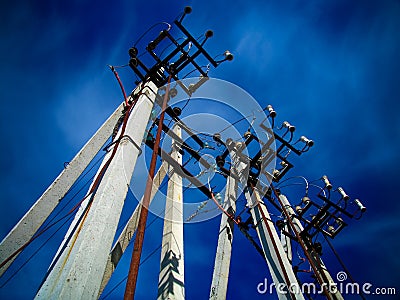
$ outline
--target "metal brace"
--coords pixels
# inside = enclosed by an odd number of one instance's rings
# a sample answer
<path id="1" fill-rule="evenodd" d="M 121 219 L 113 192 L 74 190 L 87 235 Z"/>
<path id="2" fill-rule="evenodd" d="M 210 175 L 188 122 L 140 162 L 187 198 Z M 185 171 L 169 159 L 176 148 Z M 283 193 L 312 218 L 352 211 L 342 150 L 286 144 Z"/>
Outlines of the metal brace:
<path id="1" fill-rule="evenodd" d="M 124 138 L 128 140 L 137 148 L 139 152 L 138 156 L 140 156 L 142 154 L 142 150 L 140 146 L 128 135 L 124 135 L 119 138 L 106 146 L 106 147 L 102 150 L 108 152 L 110 151 L 110 147 L 117 143 L 121 143 Z"/>
<path id="2" fill-rule="evenodd" d="M 124 138 L 128 140 L 137 148 L 139 152 L 138 156 L 140 156 L 142 154 L 142 150 L 140 146 L 128 135 L 123 135 L 123 136 L 119 138 L 119 140 L 121 143 Z"/>

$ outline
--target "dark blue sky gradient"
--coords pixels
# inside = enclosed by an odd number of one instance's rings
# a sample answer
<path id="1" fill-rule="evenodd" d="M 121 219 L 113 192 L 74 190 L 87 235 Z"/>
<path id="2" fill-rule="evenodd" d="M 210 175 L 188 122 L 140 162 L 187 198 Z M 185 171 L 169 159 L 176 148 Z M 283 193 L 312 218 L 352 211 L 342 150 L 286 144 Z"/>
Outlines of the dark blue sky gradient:
<path id="1" fill-rule="evenodd" d="M 400 168 L 400 119 L 398 115 L 400 94 L 400 1 L 345 1 L 190 1 L 13 1 L 0 4 L 0 64 L 1 68 L 0 93 L 1 104 L 0 127 L 2 137 L 0 219 L 0 238 L 4 237 L 59 173 L 65 161 L 69 161 L 121 101 L 120 90 L 106 64 L 121 65 L 128 62 L 127 51 L 141 34 L 154 23 L 173 20 L 188 3 L 192 5 L 193 13 L 184 21 L 195 37 L 212 28 L 215 34 L 206 47 L 214 55 L 230 48 L 236 59 L 211 72 L 210 76 L 228 80 L 249 91 L 262 107 L 273 104 L 281 120 L 287 119 L 297 126 L 298 130 L 316 141 L 315 148 L 298 160 L 290 175 L 304 175 L 313 180 L 327 173 L 334 184 L 343 186 L 351 197 L 361 199 L 369 209 L 361 221 L 354 221 L 333 242 L 358 282 L 370 282 L 375 286 L 400 288 L 400 261 L 399 257 L 400 205 L 396 187 Z M 219 224 L 219 217 L 206 222 L 185 227 L 185 243 L 187 299 L 204 299 L 208 296 Z M 259 299 L 255 286 L 269 273 L 259 256 L 243 237 L 236 234 L 228 297 L 232 299 Z M 33 297 L 44 272 L 56 248 L 55 242 L 28 264 L 20 276 L 0 290 L 0 299 L 24 299 Z M 159 252 L 142 267 L 137 299 L 155 298 Z M 153 230 L 146 233 L 145 253 L 149 253 L 158 245 L 161 233 L 161 222 L 157 221 Z M 324 244 L 324 259 L 334 274 L 342 269 Z M 120 74 L 128 91 L 133 88 L 134 74 L 126 68 Z M 123 259 L 125 271 L 121 268 L 117 278 L 124 278 L 130 254 Z M 113 296 L 119 300 L 123 291 L 123 285 Z"/>

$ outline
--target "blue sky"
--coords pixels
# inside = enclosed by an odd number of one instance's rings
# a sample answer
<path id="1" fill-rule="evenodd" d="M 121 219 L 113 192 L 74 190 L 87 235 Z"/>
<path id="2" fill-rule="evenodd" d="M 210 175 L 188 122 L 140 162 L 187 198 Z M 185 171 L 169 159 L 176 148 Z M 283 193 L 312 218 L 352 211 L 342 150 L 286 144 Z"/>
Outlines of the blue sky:
<path id="1" fill-rule="evenodd" d="M 400 260 L 395 252 L 400 246 L 398 236 L 400 225 L 396 181 L 400 165 L 400 120 L 398 116 L 400 89 L 400 34 L 400 1 L 294 1 L 231 1 L 110 1 L 19 1 L 0 4 L 0 63 L 2 72 L 0 81 L 2 153 L 1 157 L 0 238 L 4 237 L 62 169 L 64 162 L 70 160 L 121 100 L 120 90 L 106 64 L 122 65 L 128 62 L 128 48 L 151 25 L 160 21 L 172 21 L 187 3 L 193 6 L 193 13 L 184 22 L 196 37 L 211 28 L 215 35 L 206 46 L 209 52 L 218 54 L 229 48 L 234 54 L 236 59 L 211 72 L 211 76 L 230 81 L 247 90 L 263 106 L 272 103 L 281 118 L 290 120 L 300 131 L 316 141 L 314 149 L 299 159 L 290 175 L 304 175 L 313 180 L 327 173 L 334 184 L 343 186 L 352 197 L 361 199 L 368 208 L 366 215 L 343 231 L 334 242 L 358 282 L 370 282 L 376 286 L 400 286 Z M 204 299 L 208 294 L 219 221 L 215 218 L 200 225 L 190 225 L 185 228 L 186 248 L 187 294 L 190 299 Z M 254 251 L 243 238 L 238 235 L 233 253 L 232 280 L 228 293 L 231 298 L 257 297 L 256 286 L 268 272 Z M 25 273 L 0 290 L 0 297 L 4 299 L 21 299 L 33 296 L 38 286 L 37 270 L 44 268 L 55 246 L 28 263 Z M 155 287 L 157 255 L 142 268 L 139 296 L 145 300 L 147 292 Z M 146 234 L 146 251 L 150 252 L 157 244 L 160 233 L 156 230 Z M 334 274 L 341 269 L 325 245 L 325 261 Z M 127 89 L 133 89 L 134 76 L 130 70 L 122 70 L 121 76 Z"/>

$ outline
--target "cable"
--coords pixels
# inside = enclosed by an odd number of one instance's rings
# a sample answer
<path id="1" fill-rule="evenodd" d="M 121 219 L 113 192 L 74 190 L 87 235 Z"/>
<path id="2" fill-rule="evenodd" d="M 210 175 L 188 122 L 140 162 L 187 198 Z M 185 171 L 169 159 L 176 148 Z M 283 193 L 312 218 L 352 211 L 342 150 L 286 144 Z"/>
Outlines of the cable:
<path id="1" fill-rule="evenodd" d="M 211 197 L 214 202 L 221 211 L 230 219 L 237 225 L 239 225 L 238 221 L 222 207 L 215 198 L 211 188 L 210 187 L 210 191 Z"/>
<path id="2" fill-rule="evenodd" d="M 169 31 L 171 29 L 171 25 L 169 23 L 165 22 L 158 22 L 156 23 L 151 26 L 138 38 L 134 44 L 134 47 L 136 47 L 136 46 L 147 33 L 154 28 L 159 25 L 166 25 L 169 27 L 165 30 Z"/>
<path id="3" fill-rule="evenodd" d="M 191 100 L 191 96 L 189 96 L 189 97 L 181 109 L 182 112 L 186 107 L 190 101 Z"/>
<path id="4" fill-rule="evenodd" d="M 303 176 L 295 176 L 291 177 L 279 182 L 277 185 L 277 187 L 281 186 L 279 185 L 287 181 L 292 179 L 299 178 L 303 179 L 306 185 L 306 195 L 308 195 L 309 183 L 307 179 Z"/>
<path id="5" fill-rule="evenodd" d="M 114 66 L 109 65 L 109 67 L 114 74 L 114 75 L 118 82 L 124 97 L 125 106 L 128 107 L 128 105 L 129 107 L 128 100 L 124 87 L 118 74 L 114 67 Z"/>
<path id="6" fill-rule="evenodd" d="M 168 45 L 160 52 L 159 57 L 161 58 L 165 51 L 172 46 L 175 45 L 172 41 L 169 45 Z M 180 40 L 184 39 L 184 37 L 179 37 L 181 38 L 178 38 L 174 41 L 178 42 Z"/>
<path id="7" fill-rule="evenodd" d="M 232 123 L 223 129 L 224 130 L 219 131 L 220 134 L 231 127 L 240 122 L 244 120 L 253 115 L 254 114 L 250 114 L 250 115 L 245 116 Z"/>
<path id="8" fill-rule="evenodd" d="M 70 221 L 73 216 L 74 215 L 70 215 L 68 219 L 63 222 L 49 238 L 43 243 L 41 245 L 23 264 L 1 285 L 0 288 L 2 288 L 17 275 L 22 268 L 31 261 L 36 254 L 51 240 L 66 223 Z"/>
<path id="9" fill-rule="evenodd" d="M 352 282 L 352 283 L 356 283 L 350 272 L 346 266 L 338 253 L 333 246 L 333 245 L 326 236 L 327 235 L 323 234 L 324 238 L 328 244 L 334 254 L 341 266 Z M 360 297 L 365 300 L 365 298 L 363 293 L 361 290 Z"/>
<path id="10" fill-rule="evenodd" d="M 74 189 L 83 178 L 87 176 L 87 175 L 100 161 L 101 160 L 105 157 L 106 153 L 103 153 L 93 164 L 90 168 L 77 179 L 72 186 L 65 196 L 63 197 L 62 198 L 60 201 Z"/>
<path id="11" fill-rule="evenodd" d="M 86 182 L 64 205 L 51 219 L 47 220 L 42 226 L 46 232 L 47 231 L 46 227 L 50 227 L 50 228 L 66 217 L 65 216 L 58 220 L 53 224 L 51 224 L 53 220 L 57 218 L 60 214 L 66 207 L 91 181 L 95 176 L 94 174 L 93 176 L 86 181 Z M 72 218 L 73 214 L 66 214 L 70 217 L 59 227 L 57 229 L 35 252 L 12 274 L 0 288 L 4 287 L 11 279 L 17 275 L 22 268 L 36 255 L 53 236 Z M 60 201 L 65 198 L 69 194 L 70 194 L 77 185 L 99 162 L 105 155 L 104 153 L 93 165 L 90 169 L 85 172 L 73 185 L 67 193 L 67 194 L 62 197 Z"/>
<path id="12" fill-rule="evenodd" d="M 194 69 L 190 71 L 181 78 L 181 80 L 185 79 L 185 78 L 199 69 L 195 68 Z M 206 74 L 208 73 L 210 68 L 210 64 L 205 65 L 201 66 L 200 65 L 200 69 L 206 68 Z"/>
<path id="13" fill-rule="evenodd" d="M 113 66 L 115 69 L 124 68 L 129 66 L 129 64 L 125 64 L 123 65 L 115 65 Z"/>
<path id="14" fill-rule="evenodd" d="M 100 297 L 100 299 L 107 299 L 122 283 L 126 281 L 128 277 L 128 275 L 127 275 L 112 288 L 104 297 Z M 139 266 L 143 265 L 148 259 L 152 256 L 162 247 L 162 242 L 158 247 L 154 249 L 151 253 L 140 262 Z"/>
<path id="15" fill-rule="evenodd" d="M 326 193 L 324 189 L 318 185 L 310 183 L 309 182 L 309 186 L 315 187 L 319 188 L 322 193 L 323 191 L 323 193 L 326 198 Z M 298 185 L 302 185 L 305 183 L 291 183 L 286 185 L 280 186 L 279 187 L 280 189 L 291 186 Z M 280 183 L 282 183 L 281 181 Z"/>
<path id="16" fill-rule="evenodd" d="M 53 221 L 57 216 L 61 214 L 61 213 L 82 190 L 92 181 L 96 174 L 95 174 L 89 178 L 86 182 L 64 205 L 52 218 L 47 221 L 42 225 L 45 227 Z M 100 160 L 104 158 L 105 154 L 103 154 L 93 165 L 85 174 L 78 179 L 67 193 L 60 201 L 64 199 L 66 195 L 67 195 L 76 187 L 78 182 L 79 182 L 96 166 L 100 161 Z M 76 206 L 75 204 L 74 208 Z"/>

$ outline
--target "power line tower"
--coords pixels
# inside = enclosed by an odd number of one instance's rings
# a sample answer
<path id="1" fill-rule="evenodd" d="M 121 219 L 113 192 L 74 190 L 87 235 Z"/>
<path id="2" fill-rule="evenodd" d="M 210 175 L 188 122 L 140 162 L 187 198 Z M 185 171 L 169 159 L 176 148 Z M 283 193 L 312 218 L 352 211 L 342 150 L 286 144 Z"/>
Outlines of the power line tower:
<path id="1" fill-rule="evenodd" d="M 167 186 L 157 299 L 185 299 L 183 223 L 194 219 L 211 202 L 222 214 L 209 299 L 225 299 L 227 294 L 233 238 L 236 226 L 265 261 L 276 287 L 278 299 L 310 299 L 309 293 L 300 289 L 299 268 L 294 263 L 292 242 L 300 245 L 316 280 L 327 299 L 344 299 L 339 291 L 329 289 L 335 282 L 321 259 L 321 244 L 315 241 L 318 235 L 333 239 L 347 224 L 346 218 L 360 217 L 366 210 L 359 200 L 352 201 L 341 187 L 334 190 L 326 175 L 321 178 L 322 186 L 309 182 L 303 177 L 305 188 L 301 203 L 294 207 L 282 192 L 280 184 L 290 179 L 282 179 L 293 166 L 289 155 L 300 155 L 311 148 L 315 142 L 304 136 L 294 140 L 295 127 L 286 120 L 278 127 L 275 120 L 277 114 L 271 105 L 257 110 L 260 116 L 253 112 L 238 121 L 248 121 L 248 129 L 235 137 L 227 131 L 235 122 L 216 133 L 207 136 L 207 141 L 180 118 L 182 111 L 200 88 L 207 87 L 209 69 L 234 58 L 229 50 L 214 58 L 204 49 L 205 42 L 214 35 L 210 29 L 200 38 L 195 39 L 181 23 L 192 8 L 186 7 L 181 16 L 172 23 L 184 37 L 174 38 L 169 24 L 146 47 L 142 54 L 135 46 L 129 49 L 129 65 L 139 79 L 133 92 L 127 97 L 116 70 L 112 67 L 124 95 L 124 101 L 99 129 L 0 244 L 0 276 L 5 272 L 22 250 L 62 219 L 74 217 L 36 295 L 36 299 L 97 299 L 102 293 L 135 233 L 134 246 L 124 299 L 134 298 L 149 207 L 166 177 Z M 153 151 L 144 195 L 119 235 L 115 240 L 118 224 L 138 157 L 142 152 L 143 144 Z M 46 221 L 96 155 L 107 142 L 104 158 L 86 195 L 61 219 Z M 183 214 L 184 208 L 184 180 L 204 194 L 208 201 L 201 203 L 185 221 Z M 208 175 L 206 183 L 200 176 L 212 170 L 226 186 L 223 198 Z M 190 66 L 198 75 L 195 81 L 187 82 L 179 75 Z M 186 165 L 193 158 L 204 170 L 195 176 Z M 173 105 L 172 99 L 179 94 L 188 97 L 183 108 Z M 168 150 L 160 144 L 161 136 L 171 138 L 171 146 Z M 212 157 L 211 162 L 200 152 L 205 148 Z M 275 221 L 271 210 L 279 211 L 280 217 Z M 317 187 L 318 193 L 311 195 L 310 186 Z M 238 201 L 243 196 L 246 204 L 240 208 Z M 162 159 L 162 165 L 156 170 L 158 157 Z M 169 125 L 164 122 L 166 113 L 170 119 Z M 245 221 L 242 215 L 246 210 L 249 216 Z M 159 116 L 152 115 L 157 109 L 161 110 Z M 143 58 L 146 53 L 151 61 Z M 209 84 L 208 90 L 216 88 Z"/>

